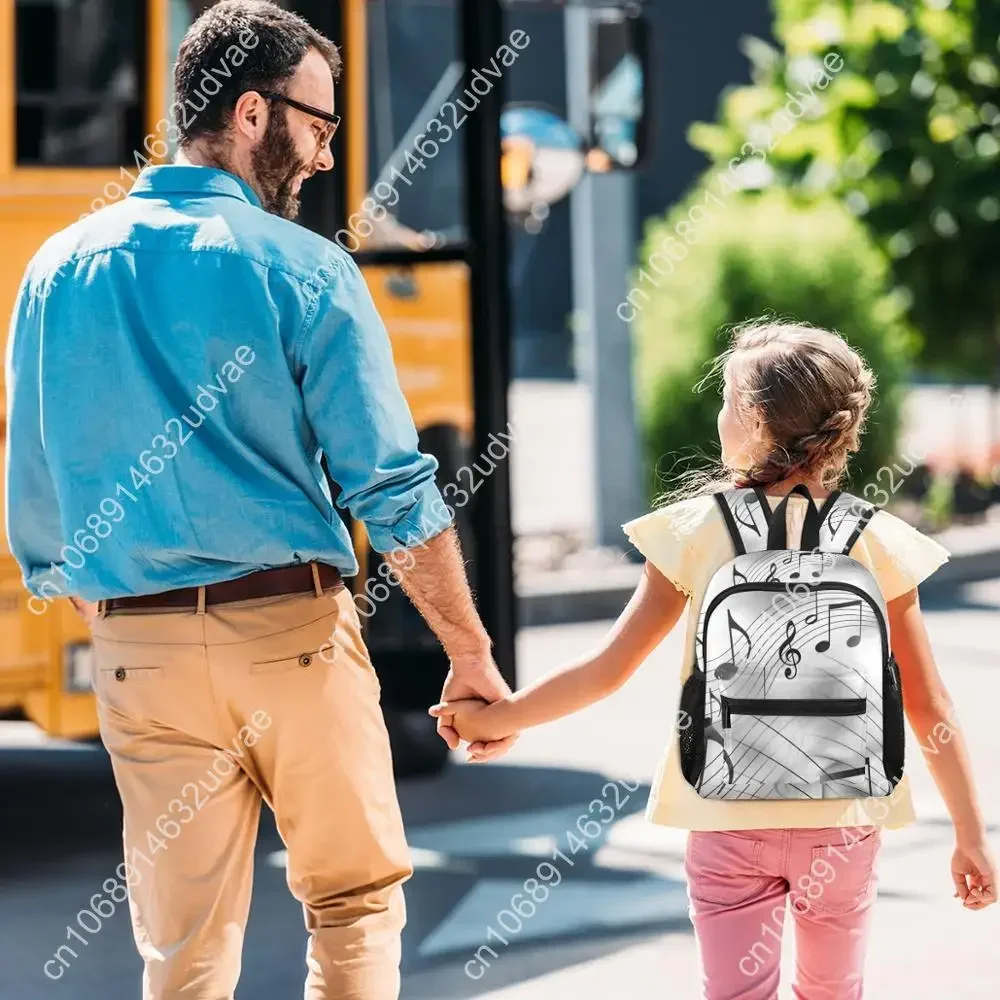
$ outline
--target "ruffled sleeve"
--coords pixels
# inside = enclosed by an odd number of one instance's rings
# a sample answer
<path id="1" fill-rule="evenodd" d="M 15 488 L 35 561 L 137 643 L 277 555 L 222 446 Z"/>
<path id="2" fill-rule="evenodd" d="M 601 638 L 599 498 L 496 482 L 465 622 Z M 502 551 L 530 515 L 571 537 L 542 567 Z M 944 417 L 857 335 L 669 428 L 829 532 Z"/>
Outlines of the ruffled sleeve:
<path id="1" fill-rule="evenodd" d="M 694 590 L 695 564 L 703 552 L 702 536 L 717 508 L 711 496 L 699 496 L 658 509 L 622 525 L 623 531 L 638 551 L 681 591 L 690 597 Z"/>
<path id="2" fill-rule="evenodd" d="M 874 572 L 886 601 L 890 601 L 915 588 L 949 559 L 949 553 L 942 545 L 886 511 L 880 509 L 872 519 L 862 537 L 872 562 Z"/>

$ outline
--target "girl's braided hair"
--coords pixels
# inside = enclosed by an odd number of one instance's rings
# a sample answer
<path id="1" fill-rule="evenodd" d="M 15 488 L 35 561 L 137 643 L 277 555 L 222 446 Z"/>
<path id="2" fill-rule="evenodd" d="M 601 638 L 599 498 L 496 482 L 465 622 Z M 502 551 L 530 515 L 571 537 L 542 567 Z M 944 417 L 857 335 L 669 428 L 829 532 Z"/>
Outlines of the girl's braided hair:
<path id="1" fill-rule="evenodd" d="M 747 427 L 754 418 L 762 422 L 767 451 L 750 469 L 728 470 L 740 486 L 764 486 L 784 479 L 797 471 L 818 475 L 826 488 L 834 488 L 844 475 L 849 454 L 858 450 L 865 421 L 872 401 L 876 378 L 859 354 L 838 334 L 806 325 L 772 321 L 759 321 L 736 328 L 730 348 L 717 359 L 713 371 L 724 373 L 731 390 L 731 401 Z"/>

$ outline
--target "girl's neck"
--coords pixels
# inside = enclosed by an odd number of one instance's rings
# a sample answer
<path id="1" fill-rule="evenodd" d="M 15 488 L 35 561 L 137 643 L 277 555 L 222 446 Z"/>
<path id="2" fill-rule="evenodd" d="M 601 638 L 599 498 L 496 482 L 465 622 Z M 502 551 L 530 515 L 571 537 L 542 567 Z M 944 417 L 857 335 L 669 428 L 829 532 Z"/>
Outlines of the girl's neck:
<path id="1" fill-rule="evenodd" d="M 786 496 L 796 485 L 805 485 L 814 499 L 825 499 L 829 492 L 823 484 L 821 476 L 817 475 L 792 475 L 787 478 L 764 487 L 764 494 L 770 496 Z"/>
<path id="2" fill-rule="evenodd" d="M 782 479 L 775 483 L 770 483 L 762 488 L 766 497 L 782 497 L 791 492 L 797 486 L 805 486 L 812 495 L 814 500 L 822 500 L 830 495 L 830 491 L 824 486 L 822 473 L 812 474 L 794 473 L 786 479 Z"/>

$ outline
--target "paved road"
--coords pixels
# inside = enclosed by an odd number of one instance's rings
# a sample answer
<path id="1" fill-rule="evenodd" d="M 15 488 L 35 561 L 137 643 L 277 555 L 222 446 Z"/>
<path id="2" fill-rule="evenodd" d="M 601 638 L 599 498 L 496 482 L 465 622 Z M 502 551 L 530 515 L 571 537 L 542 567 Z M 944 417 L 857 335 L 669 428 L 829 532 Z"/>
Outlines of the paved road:
<path id="1" fill-rule="evenodd" d="M 524 736 L 504 765 L 452 767 L 440 778 L 403 784 L 401 797 L 417 870 L 408 892 L 410 920 L 405 937 L 403 1000 L 443 1000 L 478 997 L 484 1000 L 607 1000 L 608 996 L 696 998 L 697 958 L 689 927 L 680 865 L 684 834 L 647 827 L 640 814 L 671 717 L 679 638 L 672 635 L 616 696 L 584 713 Z M 66 929 L 119 862 L 117 802 L 103 750 L 23 745 L 31 735 L 20 723 L 0 727 L 0 843 L 0 999 L 17 1000 L 51 997 L 79 1000 L 129 1000 L 138 996 L 139 964 L 132 949 L 127 913 L 120 907 L 78 951 L 59 982 L 45 979 L 42 965 L 67 938 Z M 968 914 L 951 900 L 947 868 L 951 833 L 925 768 L 911 750 L 910 767 L 922 822 L 886 837 L 868 995 L 883 1000 L 945 997 L 958 1000 L 996 996 L 1000 977 L 1000 911 Z M 1000 726 L 995 722 L 1000 691 L 1000 580 L 969 586 L 929 612 L 937 653 L 968 732 L 993 834 L 1000 840 Z M 285 887 L 281 844 L 266 821 L 258 844 L 255 897 L 249 925 L 240 1000 L 279 1000 L 300 996 L 304 939 L 300 914 Z M 522 682 L 593 644 L 607 627 L 598 623 L 527 630 L 520 635 Z M 518 928 L 514 915 L 498 916 L 540 864 L 558 847 L 572 863 L 558 859 L 562 882 Z M 604 836 L 572 845 L 568 833 L 601 793 L 617 813 Z M 463 971 L 491 927 L 494 957 L 480 951 L 491 967 L 472 963 L 473 981 Z M 640 782 L 634 793 L 607 782 Z"/>

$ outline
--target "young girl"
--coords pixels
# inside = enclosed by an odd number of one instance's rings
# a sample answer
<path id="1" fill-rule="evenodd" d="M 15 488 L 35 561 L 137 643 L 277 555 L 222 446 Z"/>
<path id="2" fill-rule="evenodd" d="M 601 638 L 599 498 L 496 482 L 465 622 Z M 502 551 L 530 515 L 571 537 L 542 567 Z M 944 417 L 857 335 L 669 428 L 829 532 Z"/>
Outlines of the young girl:
<path id="1" fill-rule="evenodd" d="M 662 507 L 623 526 L 647 561 L 639 587 L 600 649 L 496 703 L 468 700 L 436 705 L 430 714 L 447 719 L 467 741 L 492 741 L 578 710 L 616 691 L 663 639 L 689 605 L 682 684 L 694 664 L 696 621 L 712 573 L 735 555 L 723 514 L 710 492 L 735 486 L 759 486 L 771 510 L 794 488 L 803 484 L 817 502 L 827 497 L 843 476 L 849 453 L 857 450 L 875 379 L 858 354 L 836 334 L 803 326 L 769 322 L 742 327 L 714 370 L 724 375 L 724 401 L 717 421 L 726 478 L 698 496 Z M 781 934 L 787 899 L 791 900 L 797 947 L 795 995 L 800 1000 L 853 1000 L 862 996 L 862 972 L 882 826 L 895 829 L 915 821 L 907 777 L 887 797 L 738 801 L 704 798 L 684 779 L 676 731 L 654 781 L 647 814 L 651 822 L 690 830 L 686 858 L 691 913 L 702 959 L 706 1000 L 773 1000 L 777 995 Z M 886 601 L 892 648 L 901 675 L 905 713 L 920 744 L 936 748 L 926 759 L 955 825 L 956 845 L 950 866 L 956 894 L 968 909 L 979 910 L 996 901 L 996 871 L 987 843 L 964 740 L 953 715 L 952 703 L 935 666 L 918 601 L 917 586 L 948 558 L 944 548 L 880 509 L 850 548 L 850 555 L 872 571 Z M 787 547 L 797 548 L 809 499 L 796 493 L 787 500 Z"/>

